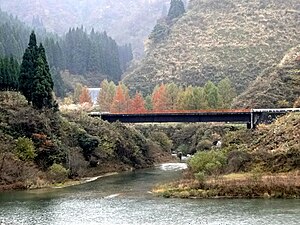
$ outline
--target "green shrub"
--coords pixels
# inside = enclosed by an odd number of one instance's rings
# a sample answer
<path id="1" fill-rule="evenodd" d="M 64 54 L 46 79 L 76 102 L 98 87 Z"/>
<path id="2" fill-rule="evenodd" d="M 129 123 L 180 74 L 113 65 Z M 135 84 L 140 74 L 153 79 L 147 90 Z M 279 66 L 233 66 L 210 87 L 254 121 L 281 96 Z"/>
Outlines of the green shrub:
<path id="1" fill-rule="evenodd" d="M 150 135 L 150 139 L 157 143 L 163 150 L 167 152 L 171 152 L 171 149 L 173 144 L 172 142 L 166 134 L 162 132 L 152 132 Z"/>
<path id="2" fill-rule="evenodd" d="M 59 164 L 54 163 L 49 169 L 50 178 L 55 181 L 58 182 L 62 182 L 67 179 L 67 178 L 69 171 L 61 165 Z"/>
<path id="3" fill-rule="evenodd" d="M 85 158 L 85 159 L 89 159 L 94 150 L 98 147 L 100 142 L 98 138 L 98 137 L 93 136 L 86 133 L 83 133 L 79 135 L 78 140 L 79 145 L 83 150 L 83 154 Z"/>
<path id="4" fill-rule="evenodd" d="M 175 151 L 180 152 L 184 155 L 186 156 L 189 152 L 189 146 L 185 144 L 181 144 L 177 149 L 177 150 Z"/>
<path id="5" fill-rule="evenodd" d="M 206 177 L 204 172 L 199 172 L 195 174 L 196 179 L 202 183 L 204 182 Z"/>
<path id="6" fill-rule="evenodd" d="M 16 144 L 16 151 L 17 155 L 20 159 L 24 161 L 28 161 L 33 160 L 36 156 L 36 154 L 34 144 L 32 140 L 28 138 L 24 137 L 21 137 L 17 139 Z"/>
<path id="7" fill-rule="evenodd" d="M 223 166 L 225 165 L 226 161 L 226 156 L 224 152 L 220 151 L 209 151 L 207 152 L 197 152 L 188 162 L 188 163 L 191 168 L 193 172 L 199 174 L 199 172 L 205 174 L 210 175 L 219 173 Z"/>

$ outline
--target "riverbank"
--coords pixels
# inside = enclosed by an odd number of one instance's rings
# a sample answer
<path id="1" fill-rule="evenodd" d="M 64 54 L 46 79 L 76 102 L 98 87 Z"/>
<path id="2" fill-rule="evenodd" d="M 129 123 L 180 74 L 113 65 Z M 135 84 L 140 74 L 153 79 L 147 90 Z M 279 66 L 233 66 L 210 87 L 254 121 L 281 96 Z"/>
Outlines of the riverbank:
<path id="1" fill-rule="evenodd" d="M 0 191 L 20 189 L 42 188 L 51 186 L 58 183 L 80 183 L 84 177 L 96 177 L 108 173 L 126 171 L 152 167 L 157 163 L 173 161 L 170 150 L 164 146 L 162 140 L 153 139 L 146 137 L 140 132 L 134 128 L 120 123 L 109 123 L 97 118 L 92 118 L 82 111 L 61 112 L 53 110 L 39 110 L 35 109 L 29 105 L 23 96 L 16 92 L 0 92 Z"/>
<path id="2" fill-rule="evenodd" d="M 300 171 L 293 171 L 295 172 L 272 174 L 237 173 L 214 177 L 208 177 L 204 180 L 201 181 L 196 179 L 186 179 L 156 187 L 153 191 L 157 196 L 180 198 L 296 198 L 300 199 Z"/>
<path id="3" fill-rule="evenodd" d="M 174 183 L 161 186 L 153 191 L 158 195 L 166 197 L 195 198 L 300 198 L 300 113 L 291 113 L 277 119 L 272 123 L 267 125 L 263 124 L 259 125 L 255 130 L 242 129 L 230 132 L 221 137 L 222 146 L 219 148 L 210 148 L 206 149 L 199 146 L 196 154 L 188 160 L 189 167 L 186 178 Z"/>

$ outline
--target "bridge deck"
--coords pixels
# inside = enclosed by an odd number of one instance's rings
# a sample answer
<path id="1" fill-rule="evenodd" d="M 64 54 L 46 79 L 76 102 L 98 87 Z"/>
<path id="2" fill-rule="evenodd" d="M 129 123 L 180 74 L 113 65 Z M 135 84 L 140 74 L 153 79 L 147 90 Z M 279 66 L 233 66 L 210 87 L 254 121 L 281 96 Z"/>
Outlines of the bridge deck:
<path id="1" fill-rule="evenodd" d="M 97 114 L 95 113 L 89 115 L 91 116 L 97 116 L 109 122 L 114 122 L 119 121 L 123 123 L 151 123 L 174 122 L 231 122 L 250 123 L 251 119 L 251 114 L 250 110 L 246 111 L 234 111 L 226 112 L 222 111 L 204 112 L 177 113 L 155 113 L 133 114 L 100 114 L 102 113 Z"/>
<path id="2" fill-rule="evenodd" d="M 253 128 L 259 123 L 264 122 L 268 123 L 270 122 L 279 115 L 282 115 L 289 112 L 300 112 L 300 108 L 282 108 L 280 109 L 236 109 L 232 110 L 230 109 L 216 110 L 186 111 L 174 112 L 170 111 L 166 112 L 149 112 L 140 114 L 126 113 L 115 113 L 117 114 L 109 113 L 93 112 L 89 113 L 90 116 L 95 117 L 100 117 L 104 120 L 110 122 L 114 122 L 119 121 L 123 123 L 151 123 L 174 122 L 227 122 L 246 123 L 252 125 L 249 127 Z"/>

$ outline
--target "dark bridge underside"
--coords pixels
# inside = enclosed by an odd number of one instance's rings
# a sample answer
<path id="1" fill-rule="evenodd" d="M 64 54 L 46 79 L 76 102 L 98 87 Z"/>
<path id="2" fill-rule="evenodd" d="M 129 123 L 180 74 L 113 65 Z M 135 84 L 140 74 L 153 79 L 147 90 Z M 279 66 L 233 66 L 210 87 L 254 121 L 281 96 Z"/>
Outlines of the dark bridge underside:
<path id="1" fill-rule="evenodd" d="M 114 122 L 119 121 L 123 123 L 152 123 L 175 122 L 230 122 L 247 123 L 251 123 L 251 112 L 226 112 L 228 113 L 220 112 L 211 112 L 209 113 L 165 113 L 149 114 L 113 114 L 91 115 L 92 116 L 98 116 L 105 120 L 109 122 Z"/>

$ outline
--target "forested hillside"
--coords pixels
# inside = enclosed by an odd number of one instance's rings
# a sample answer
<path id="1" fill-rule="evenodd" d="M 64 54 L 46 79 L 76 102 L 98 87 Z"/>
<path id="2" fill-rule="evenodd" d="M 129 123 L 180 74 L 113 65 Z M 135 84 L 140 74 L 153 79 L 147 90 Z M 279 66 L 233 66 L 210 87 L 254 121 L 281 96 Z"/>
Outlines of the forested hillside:
<path id="1" fill-rule="evenodd" d="M 298 0 L 279 1 L 275 0 L 255 0 L 251 1 L 243 0 L 194 0 L 189 2 L 189 8 L 183 16 L 169 21 L 167 19 L 160 21 L 150 36 L 148 43 L 148 52 L 146 58 L 137 66 L 131 69 L 125 78 L 125 84 L 129 85 L 132 90 L 144 90 L 148 92 L 155 84 L 174 82 L 184 86 L 191 85 L 202 85 L 209 80 L 217 82 L 227 76 L 233 82 L 239 94 L 259 75 L 267 69 L 279 63 L 289 49 L 299 44 L 300 24 L 299 16 L 300 4 Z"/>
<path id="2" fill-rule="evenodd" d="M 292 107 L 294 103 L 300 95 L 300 44 L 296 47 L 291 49 L 285 56 L 277 66 L 265 71 L 263 75 L 258 77 L 249 87 L 248 89 L 235 100 L 234 105 L 236 107 L 247 107 L 262 108 L 267 106 L 272 108 L 281 107 Z"/>
<path id="3" fill-rule="evenodd" d="M 66 35 L 59 37 L 53 34 L 47 33 L 43 30 L 37 29 L 38 40 L 44 43 L 50 67 L 53 73 L 55 83 L 58 84 L 62 81 L 59 74 L 60 71 L 68 71 L 72 74 L 76 75 L 83 82 L 92 86 L 96 84 L 99 85 L 103 79 L 113 80 L 116 84 L 121 78 L 121 75 L 126 69 L 129 63 L 133 58 L 131 44 L 126 44 L 120 47 L 112 38 L 108 36 L 106 32 L 97 32 L 92 29 L 89 33 L 82 27 L 80 28 L 70 28 Z M 32 29 L 21 22 L 16 18 L 4 12 L 0 11 L 0 58 L 11 57 L 11 56 L 20 61 L 27 45 L 29 35 Z M 55 93 L 59 96 L 65 95 L 64 94 Z M 69 86 L 67 90 L 72 89 Z M 58 88 L 63 90 L 63 87 Z"/>
<path id="4" fill-rule="evenodd" d="M 143 41 L 148 35 L 158 19 L 166 13 L 169 6 L 169 0 L 137 0 L 133 1 L 123 0 L 114 1 L 110 0 L 83 0 L 79 1 L 67 0 L 41 0 L 37 1 L 19 0 L 0 0 L 0 7 L 4 10 L 16 15 L 28 24 L 32 24 L 39 28 L 42 26 L 48 31 L 63 34 L 68 31 L 70 26 L 83 26 L 90 30 L 93 26 L 97 31 L 107 31 L 109 35 L 116 39 L 121 44 L 132 43 L 135 51 L 135 55 L 138 57 L 143 54 Z"/>
<path id="5" fill-rule="evenodd" d="M 30 31 L 30 29 L 26 27 L 24 23 L 20 22 L 19 20 L 12 16 L 0 10 L 0 56 L 8 56 L 8 57 L 12 55 L 20 60 L 23 54 L 28 42 L 28 38 Z"/>

